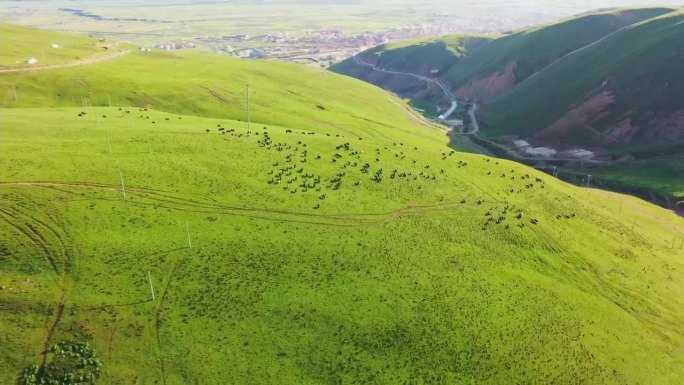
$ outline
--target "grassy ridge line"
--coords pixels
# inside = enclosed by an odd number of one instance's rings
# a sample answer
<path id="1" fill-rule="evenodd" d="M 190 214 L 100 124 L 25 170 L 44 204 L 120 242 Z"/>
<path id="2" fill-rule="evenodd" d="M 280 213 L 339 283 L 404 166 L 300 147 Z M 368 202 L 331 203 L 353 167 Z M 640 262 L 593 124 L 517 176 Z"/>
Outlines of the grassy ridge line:
<path id="1" fill-rule="evenodd" d="M 387 96 L 383 91 L 360 82 L 325 72 L 284 63 L 243 61 L 205 54 L 155 52 L 150 53 L 135 52 L 110 62 L 82 68 L 67 68 L 36 73 L 0 74 L 3 79 L 0 93 L 9 96 L 0 103 L 4 107 L 78 106 L 85 97 L 91 106 L 107 106 L 110 99 L 114 105 L 131 105 L 202 116 L 246 120 L 245 84 L 249 84 L 254 92 L 252 99 L 252 121 L 286 126 L 318 133 L 343 134 L 351 139 L 357 140 L 361 137 L 383 136 L 390 139 L 399 131 L 410 133 L 418 143 L 434 141 L 434 137 L 424 132 L 412 130 L 413 122 L 393 104 L 382 102 Z M 193 75 L 180 77 L 177 73 L 187 73 Z M 17 94 L 17 101 L 12 96 L 15 89 Z"/>
<path id="2" fill-rule="evenodd" d="M 626 26 L 672 12 L 677 9 L 666 7 L 616 9 L 599 13 L 575 17 L 503 36 L 461 35 L 454 35 L 436 38 L 414 40 L 404 43 L 388 44 L 371 49 L 359 55 L 366 60 L 376 59 L 380 67 L 429 75 L 432 69 L 437 69 L 439 77 L 451 85 L 453 90 L 457 90 L 470 82 L 487 78 L 498 73 L 503 73 L 510 64 L 515 63 L 514 74 L 514 82 L 518 83 L 531 76 L 564 55 L 588 45 Z M 333 71 L 367 79 L 377 84 L 395 86 L 390 80 L 381 78 L 368 78 L 368 74 L 356 73 L 351 61 L 347 60 L 331 67 Z M 439 95 L 423 95 L 418 91 L 419 98 L 431 100 L 439 100 Z"/>
<path id="3" fill-rule="evenodd" d="M 520 83 L 565 54 L 589 45 L 623 27 L 672 12 L 676 8 L 662 7 L 651 8 L 626 8 L 572 18 L 522 31 L 493 40 L 472 51 L 463 61 L 449 70 L 443 77 L 457 89 L 470 81 L 487 78 L 491 75 L 502 72 L 510 63 L 516 63 L 514 74 L 516 83 Z"/>

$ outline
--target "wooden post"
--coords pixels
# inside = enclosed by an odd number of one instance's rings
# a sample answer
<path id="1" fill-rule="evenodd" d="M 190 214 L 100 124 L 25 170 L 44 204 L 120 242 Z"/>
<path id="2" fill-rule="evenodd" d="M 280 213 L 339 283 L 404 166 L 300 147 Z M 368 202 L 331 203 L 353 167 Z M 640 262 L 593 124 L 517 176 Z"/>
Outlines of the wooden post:
<path id="1" fill-rule="evenodd" d="M 188 242 L 189 248 L 192 248 L 191 235 L 190 237 L 189 225 L 187 221 L 186 222 L 186 231 Z"/>
<path id="2" fill-rule="evenodd" d="M 126 194 L 124 182 L 123 176 L 121 170 L 120 172 L 120 176 L 122 191 L 124 199 L 126 198 Z"/>
<path id="3" fill-rule="evenodd" d="M 150 287 L 152 301 L 155 301 L 155 296 L 152 282 L 151 275 L 151 274 L 148 270 L 148 280 Z"/>

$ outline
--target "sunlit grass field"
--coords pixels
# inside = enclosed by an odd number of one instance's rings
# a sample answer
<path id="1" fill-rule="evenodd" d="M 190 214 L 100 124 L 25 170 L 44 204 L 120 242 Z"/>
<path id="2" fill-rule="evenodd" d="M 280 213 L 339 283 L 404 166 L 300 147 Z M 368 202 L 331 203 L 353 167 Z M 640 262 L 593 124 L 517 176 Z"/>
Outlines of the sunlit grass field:
<path id="1" fill-rule="evenodd" d="M 89 342 L 102 365 L 97 383 L 179 384 L 482 383 L 612 383 L 679 384 L 684 370 L 682 219 L 668 211 L 627 196 L 575 187 L 517 163 L 452 151 L 444 132 L 417 122 L 400 101 L 381 90 L 352 79 L 293 65 L 227 60 L 209 55 L 131 54 L 110 62 L 86 67 L 0 76 L 3 91 L 15 84 L 19 98 L 2 98 L 0 141 L 0 243 L 0 383 L 14 383 L 24 368 L 56 359 L 42 351 L 59 341 Z M 249 125 L 246 112 L 246 83 L 252 90 Z"/>

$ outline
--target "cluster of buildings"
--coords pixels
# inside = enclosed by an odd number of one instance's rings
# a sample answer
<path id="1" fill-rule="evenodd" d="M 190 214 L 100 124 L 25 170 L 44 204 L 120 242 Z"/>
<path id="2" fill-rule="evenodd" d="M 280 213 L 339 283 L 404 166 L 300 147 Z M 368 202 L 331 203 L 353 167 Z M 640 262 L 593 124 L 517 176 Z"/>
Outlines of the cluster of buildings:
<path id="1" fill-rule="evenodd" d="M 324 66 L 351 55 L 362 49 L 387 42 L 387 40 L 370 34 L 355 36 L 345 35 L 341 29 L 330 29 L 306 33 L 300 36 L 294 37 L 287 33 L 280 32 L 271 34 L 251 36 L 243 34 L 196 38 L 202 44 L 208 46 L 218 53 L 231 55 L 247 59 L 271 59 L 287 61 L 301 61 Z"/>
<path id="2" fill-rule="evenodd" d="M 428 36 L 434 36 L 455 33 L 499 33 L 524 22 L 514 15 L 499 16 L 487 13 L 463 17 L 444 13 L 432 15 L 429 21 L 419 24 L 401 26 L 378 32 L 350 33 L 338 27 L 306 32 L 295 36 L 287 32 L 276 32 L 251 36 L 246 34 L 238 34 L 196 37 L 194 41 L 164 42 L 153 47 L 157 49 L 176 50 L 194 48 L 202 45 L 220 54 L 226 54 L 247 59 L 268 59 L 308 63 L 314 65 L 324 67 L 349 57 L 366 49 L 393 41 Z M 537 21 L 530 19 L 530 24 Z"/>
<path id="3" fill-rule="evenodd" d="M 437 34 L 442 30 L 432 25 L 420 25 L 399 27 L 380 32 L 369 32 L 358 34 L 347 34 L 343 29 L 328 29 L 309 32 L 295 37 L 285 32 L 251 36 L 243 34 L 198 37 L 198 43 L 209 46 L 218 53 L 228 54 L 247 59 L 271 59 L 289 61 L 307 62 L 321 66 L 325 66 L 346 58 L 366 49 L 396 40 Z"/>
<path id="4" fill-rule="evenodd" d="M 591 151 L 579 148 L 568 149 L 564 151 L 560 151 L 547 147 L 537 147 L 533 146 L 528 142 L 524 140 L 514 140 L 513 144 L 515 148 L 521 155 L 526 156 L 543 159 L 550 159 L 554 158 L 561 159 L 567 159 L 590 160 L 594 158 L 595 154 Z"/>
<path id="5" fill-rule="evenodd" d="M 170 51 L 174 50 L 178 50 L 196 48 L 196 44 L 194 42 L 180 41 L 179 42 L 175 42 L 161 43 L 154 46 L 154 48 Z"/>
<path id="6" fill-rule="evenodd" d="M 202 44 L 210 47 L 219 53 L 229 54 L 248 59 L 270 59 L 309 62 L 316 65 L 325 66 L 346 58 L 366 49 L 393 41 L 426 36 L 434 36 L 455 33 L 499 33 L 521 23 L 520 20 L 486 14 L 479 17 L 471 15 L 464 17 L 446 14 L 435 14 L 429 22 L 418 24 L 400 26 L 383 31 L 352 34 L 338 28 L 333 28 L 307 32 L 294 37 L 285 31 L 252 36 L 244 34 L 200 37 L 196 39 Z"/>

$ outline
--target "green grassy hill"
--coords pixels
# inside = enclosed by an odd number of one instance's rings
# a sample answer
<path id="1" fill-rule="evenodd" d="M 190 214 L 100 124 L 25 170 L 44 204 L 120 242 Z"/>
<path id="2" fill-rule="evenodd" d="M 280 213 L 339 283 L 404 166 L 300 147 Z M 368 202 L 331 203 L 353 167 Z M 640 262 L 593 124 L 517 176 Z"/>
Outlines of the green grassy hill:
<path id="1" fill-rule="evenodd" d="M 378 65 L 383 68 L 420 74 L 426 76 L 431 75 L 434 69 L 441 73 L 447 70 L 460 60 L 464 59 L 470 52 L 494 38 L 493 36 L 463 35 L 448 35 L 439 37 L 413 39 L 381 45 L 364 52 L 361 56 L 367 62 Z M 352 60 L 346 60 L 331 66 L 332 71 L 349 75 L 351 71 L 366 70 L 354 64 Z"/>
<path id="2" fill-rule="evenodd" d="M 105 47 L 111 47 L 105 42 L 101 42 L 89 37 L 77 35 L 34 29 L 6 23 L 0 23 L 0 69 L 20 68 L 29 67 L 27 60 L 34 58 L 39 61 L 33 66 L 39 66 L 63 64 L 90 57 L 105 51 Z"/>
<path id="3" fill-rule="evenodd" d="M 466 59 L 449 69 L 442 77 L 446 81 L 454 88 L 459 96 L 485 101 L 497 97 L 563 56 L 598 40 L 620 29 L 638 22 L 672 12 L 673 8 L 640 8 L 614 10 L 572 18 L 555 23 L 517 32 L 491 41 L 471 53 Z M 489 86 L 486 80 L 506 73 L 510 69 L 510 83 L 489 93 L 481 89 Z"/>
<path id="4" fill-rule="evenodd" d="M 2 98 L 0 141 L 0 230 L 7 235 L 0 238 L 0 383 L 14 383 L 18 377 L 31 378 L 43 360 L 52 374 L 65 370 L 84 377 L 99 377 L 96 383 L 144 384 L 515 383 L 602 383 L 681 384 L 684 362 L 681 347 L 684 342 L 683 220 L 670 212 L 631 197 L 573 186 L 513 162 L 450 151 L 445 133 L 409 114 L 400 100 L 361 81 L 297 66 L 268 62 L 246 62 L 201 54 L 133 53 L 102 64 L 29 73 L 0 74 L 2 93 L 14 84 L 19 98 Z M 245 122 L 245 86 L 249 82 L 253 91 L 251 125 Z M 149 277 L 156 293 L 152 301 Z"/>
<path id="5" fill-rule="evenodd" d="M 239 61 L 221 55 L 155 52 L 133 52 L 119 59 L 95 65 L 66 68 L 55 71 L 8 74 L 0 86 L 0 107 L 56 107 L 133 105 L 183 114 L 239 120 L 246 120 L 246 85 L 250 86 L 252 118 L 256 121 L 323 133 L 344 133 L 355 140 L 374 131 L 391 137 L 395 131 L 411 129 L 410 135 L 416 137 L 425 136 L 423 132 L 414 132 L 410 114 L 406 111 L 395 118 L 398 101 L 379 89 L 320 70 L 273 62 Z M 387 124 L 398 119 L 404 123 L 394 126 Z M 17 98 L 12 97 L 16 89 Z"/>
<path id="6" fill-rule="evenodd" d="M 454 35 L 426 39 L 422 38 L 381 45 L 364 52 L 358 56 L 365 62 L 388 70 L 419 74 L 423 76 L 438 76 L 448 71 L 462 61 L 467 60 L 468 55 L 479 47 L 486 45 L 494 37 L 482 35 L 472 35 L 464 36 Z M 437 106 L 444 108 L 450 106 L 450 100 L 439 87 L 433 84 L 427 84 L 423 81 L 412 77 L 384 73 L 375 71 L 368 67 L 357 63 L 351 58 L 329 67 L 331 71 L 361 79 L 393 91 L 398 94 L 411 99 L 414 106 L 431 111 Z M 431 115 L 439 115 L 435 110 Z"/>

